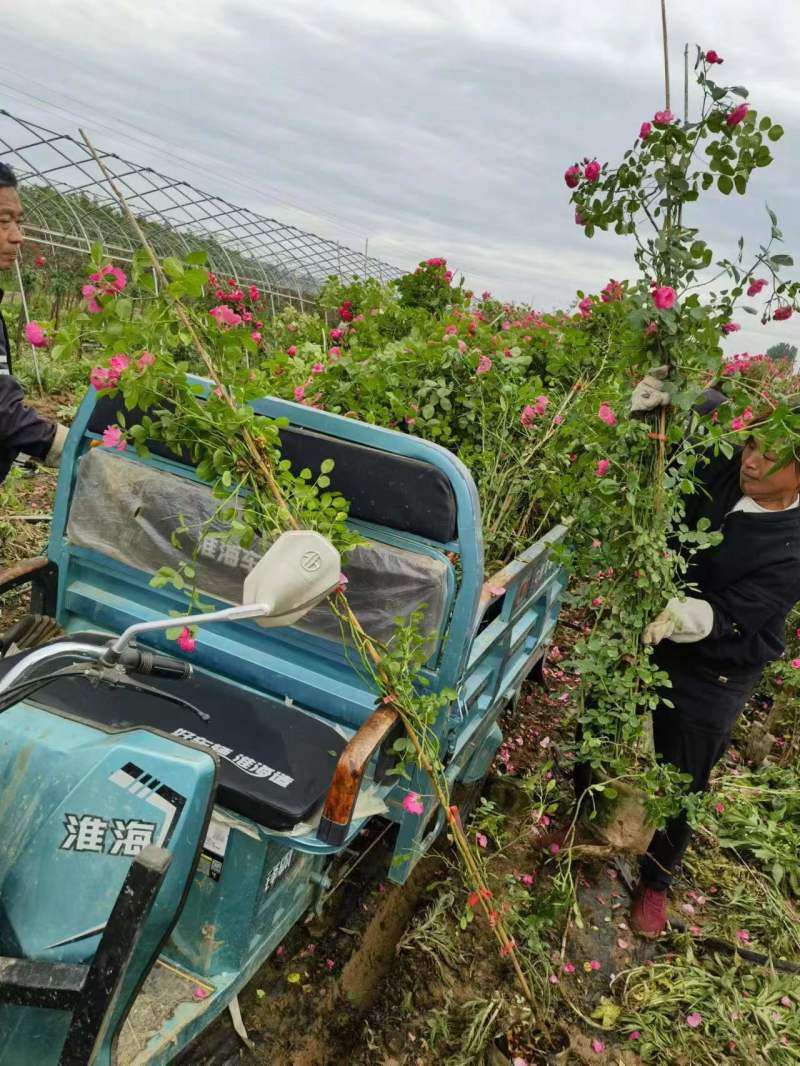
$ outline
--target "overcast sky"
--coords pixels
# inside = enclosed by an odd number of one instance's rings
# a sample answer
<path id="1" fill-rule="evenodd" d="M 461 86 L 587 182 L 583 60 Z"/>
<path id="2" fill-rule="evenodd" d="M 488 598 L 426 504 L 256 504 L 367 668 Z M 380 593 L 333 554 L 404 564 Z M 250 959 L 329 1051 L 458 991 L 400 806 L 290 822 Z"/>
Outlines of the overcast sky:
<path id="1" fill-rule="evenodd" d="M 0 16 L 0 95 L 7 110 L 67 133 L 84 123 L 96 143 L 246 206 L 358 248 L 369 238 L 369 253 L 407 268 L 421 258 L 444 254 L 478 292 L 487 287 L 501 297 L 525 300 L 544 310 L 569 304 L 578 288 L 596 292 L 608 278 L 634 274 L 627 245 L 611 235 L 587 241 L 575 225 L 562 175 L 566 165 L 585 155 L 615 162 L 632 143 L 641 122 L 664 104 L 659 0 L 579 0 L 559 5 L 550 0 L 169 0 L 42 0 L 6 3 Z M 758 4 L 748 0 L 669 0 L 673 110 L 682 111 L 683 44 L 697 42 L 726 58 L 718 80 L 748 86 L 753 106 L 780 121 L 787 130 L 772 168 L 756 173 L 747 200 L 712 193 L 695 215 L 717 252 L 733 253 L 740 232 L 753 247 L 767 234 L 766 201 L 778 212 L 789 250 L 800 256 L 800 77 L 800 4 L 795 0 Z M 729 351 L 760 351 L 779 338 L 800 342 L 800 320 L 759 329 L 751 317 L 741 315 L 742 331 L 730 337 Z"/>

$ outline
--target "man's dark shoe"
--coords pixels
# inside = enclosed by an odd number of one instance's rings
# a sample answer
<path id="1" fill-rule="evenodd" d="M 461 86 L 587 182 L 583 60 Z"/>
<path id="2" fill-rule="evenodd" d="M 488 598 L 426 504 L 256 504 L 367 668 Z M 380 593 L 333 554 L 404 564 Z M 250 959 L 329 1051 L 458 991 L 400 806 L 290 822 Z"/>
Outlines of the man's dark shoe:
<path id="1" fill-rule="evenodd" d="M 656 938 L 664 931 L 667 921 L 667 890 L 651 887 L 640 881 L 634 893 L 630 915 L 630 924 L 632 929 L 640 935 L 647 938 Z"/>

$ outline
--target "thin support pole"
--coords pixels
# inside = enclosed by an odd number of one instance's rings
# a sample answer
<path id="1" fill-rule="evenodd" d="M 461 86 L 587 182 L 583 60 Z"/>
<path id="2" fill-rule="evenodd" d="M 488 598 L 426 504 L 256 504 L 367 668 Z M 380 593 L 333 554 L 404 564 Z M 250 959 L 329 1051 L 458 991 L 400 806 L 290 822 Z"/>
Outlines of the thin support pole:
<path id="1" fill-rule="evenodd" d="M 23 280 L 18 260 L 15 260 L 15 268 L 18 282 L 24 317 L 26 324 L 30 321 L 29 313 Z M 31 344 L 31 349 L 37 382 L 40 395 L 44 396 L 44 391 L 40 371 L 38 359 L 35 346 Z"/>
<path id="2" fill-rule="evenodd" d="M 668 45 L 667 20 L 666 13 L 666 0 L 661 0 L 662 33 L 664 66 L 665 88 L 665 106 L 666 110 L 670 110 L 670 83 L 669 68 Z"/>
<path id="3" fill-rule="evenodd" d="M 684 125 L 688 125 L 689 97 L 689 45 L 687 41 L 684 51 Z"/>

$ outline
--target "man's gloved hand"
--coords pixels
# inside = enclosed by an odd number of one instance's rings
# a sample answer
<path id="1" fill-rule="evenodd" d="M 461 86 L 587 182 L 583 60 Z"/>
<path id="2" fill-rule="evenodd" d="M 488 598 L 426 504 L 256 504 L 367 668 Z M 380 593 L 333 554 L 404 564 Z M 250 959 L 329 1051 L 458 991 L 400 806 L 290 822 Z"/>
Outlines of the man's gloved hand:
<path id="1" fill-rule="evenodd" d="M 60 424 L 56 423 L 55 434 L 49 451 L 44 460 L 44 464 L 49 467 L 58 467 L 63 449 L 68 433 L 68 428 Z"/>
<path id="2" fill-rule="evenodd" d="M 654 410 L 659 407 L 667 406 L 670 401 L 670 394 L 663 389 L 663 383 L 669 372 L 669 366 L 663 365 L 651 370 L 635 387 L 632 394 L 630 408 L 630 413 L 634 414 Z"/>
<path id="3" fill-rule="evenodd" d="M 677 643 L 691 643 L 704 639 L 712 632 L 714 621 L 713 609 L 707 601 L 697 598 L 688 598 L 683 600 L 673 597 L 668 602 L 667 606 L 645 628 L 642 635 L 642 641 L 646 644 L 657 645 L 664 639 L 670 639 Z"/>

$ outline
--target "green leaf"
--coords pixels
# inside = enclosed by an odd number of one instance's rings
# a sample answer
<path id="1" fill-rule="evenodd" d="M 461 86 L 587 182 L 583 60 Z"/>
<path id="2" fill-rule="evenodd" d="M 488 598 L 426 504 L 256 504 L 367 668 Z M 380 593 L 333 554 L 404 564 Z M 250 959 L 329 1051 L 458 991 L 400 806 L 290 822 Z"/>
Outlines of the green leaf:
<path id="1" fill-rule="evenodd" d="M 772 126 L 767 135 L 769 140 L 774 142 L 779 140 L 784 134 L 784 130 L 782 126 L 778 124 Z"/>
<path id="2" fill-rule="evenodd" d="M 786 266 L 790 267 L 794 265 L 793 257 L 784 253 L 778 253 L 770 257 L 770 261 L 774 264 L 781 266 Z"/>
<path id="3" fill-rule="evenodd" d="M 747 186 L 747 180 L 742 174 L 737 174 L 734 178 L 734 183 L 737 193 L 744 196 Z"/>
<path id="4" fill-rule="evenodd" d="M 429 420 L 433 418 L 435 414 L 435 407 L 431 404 L 427 404 L 421 409 L 421 414 L 424 419 Z"/>
<path id="5" fill-rule="evenodd" d="M 203 250 L 200 250 L 189 253 L 185 258 L 185 262 L 191 265 L 204 266 L 207 262 L 207 252 Z"/>
<path id="6" fill-rule="evenodd" d="M 119 297 L 114 301 L 114 311 L 117 318 L 121 321 L 127 322 L 131 319 L 133 308 L 133 303 L 130 299 Z"/>
<path id="7" fill-rule="evenodd" d="M 330 473 L 334 469 L 335 465 L 334 460 L 330 459 L 324 459 L 320 465 L 320 469 L 321 473 L 326 474 Z"/>
<path id="8" fill-rule="evenodd" d="M 716 182 L 719 189 L 724 195 L 728 195 L 733 189 L 733 181 L 727 174 L 721 174 Z"/>
<path id="9" fill-rule="evenodd" d="M 180 277 L 184 274 L 184 266 L 176 257 L 170 256 L 164 259 L 162 263 L 162 267 L 167 276 L 173 279 Z"/>

